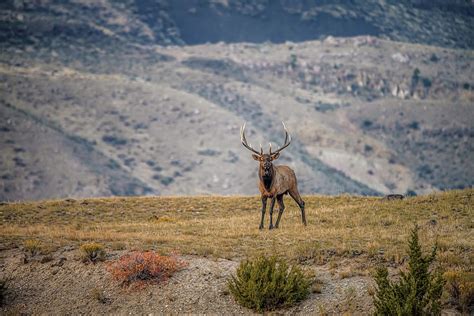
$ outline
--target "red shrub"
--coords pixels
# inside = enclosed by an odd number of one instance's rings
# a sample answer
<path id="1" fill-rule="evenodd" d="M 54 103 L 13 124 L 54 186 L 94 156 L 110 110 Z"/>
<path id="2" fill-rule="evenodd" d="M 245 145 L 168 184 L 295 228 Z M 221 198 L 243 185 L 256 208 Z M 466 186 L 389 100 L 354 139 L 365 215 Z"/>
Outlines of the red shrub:
<path id="1" fill-rule="evenodd" d="M 125 255 L 119 259 L 109 264 L 108 269 L 114 278 L 126 284 L 129 284 L 133 282 L 143 283 L 150 282 L 161 282 L 172 276 L 175 272 L 180 270 L 187 265 L 185 262 L 178 259 L 176 255 L 168 256 L 163 256 L 151 251 L 143 252 L 136 251 Z"/>

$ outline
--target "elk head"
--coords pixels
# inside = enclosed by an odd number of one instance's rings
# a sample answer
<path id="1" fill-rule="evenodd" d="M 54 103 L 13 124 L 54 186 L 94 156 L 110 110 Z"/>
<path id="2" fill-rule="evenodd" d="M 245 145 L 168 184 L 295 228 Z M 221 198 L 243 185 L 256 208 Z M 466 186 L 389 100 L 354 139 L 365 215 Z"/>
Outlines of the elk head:
<path id="1" fill-rule="evenodd" d="M 244 147 L 248 149 L 253 152 L 252 156 L 254 160 L 259 161 L 260 165 L 260 169 L 262 176 L 267 177 L 272 175 L 273 166 L 272 161 L 278 159 L 281 151 L 290 145 L 291 141 L 291 137 L 283 121 L 282 123 L 285 133 L 285 140 L 283 146 L 278 148 L 275 152 L 272 152 L 272 146 L 269 142 L 269 153 L 267 154 L 263 152 L 262 144 L 260 147 L 260 152 L 259 152 L 251 147 L 251 144 L 248 144 L 245 135 L 245 130 L 246 122 L 241 128 L 240 134 L 241 136 L 241 141 Z"/>

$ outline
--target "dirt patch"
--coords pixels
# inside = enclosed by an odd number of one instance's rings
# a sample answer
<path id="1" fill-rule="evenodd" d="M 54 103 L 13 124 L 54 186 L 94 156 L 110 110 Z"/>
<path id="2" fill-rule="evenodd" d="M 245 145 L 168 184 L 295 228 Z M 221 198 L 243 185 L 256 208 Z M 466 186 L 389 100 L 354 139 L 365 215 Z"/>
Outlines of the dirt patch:
<path id="1" fill-rule="evenodd" d="M 237 267 L 239 262 L 222 259 L 212 259 L 193 256 L 182 257 L 189 265 L 163 284 L 153 284 L 141 289 L 121 286 L 117 281 L 113 280 L 106 268 L 107 261 L 95 264 L 85 264 L 80 261 L 78 250 L 66 247 L 56 252 L 48 258 L 40 256 L 26 260 L 23 252 L 18 249 L 1 251 L 1 276 L 9 279 L 6 303 L 0 310 L 0 314 L 11 313 L 42 314 L 134 314 L 167 313 L 248 314 L 253 312 L 237 305 L 227 290 L 227 280 Z M 332 313 L 341 313 L 345 311 L 358 313 L 367 312 L 371 305 L 371 300 L 367 290 L 370 283 L 370 278 L 362 276 L 341 279 L 332 269 L 332 275 L 328 266 L 311 266 L 307 268 L 315 271 L 316 278 L 321 282 L 321 293 L 313 293 L 298 306 L 280 311 L 285 314 Z M 115 252 L 108 255 L 107 260 L 117 258 L 124 252 Z"/>

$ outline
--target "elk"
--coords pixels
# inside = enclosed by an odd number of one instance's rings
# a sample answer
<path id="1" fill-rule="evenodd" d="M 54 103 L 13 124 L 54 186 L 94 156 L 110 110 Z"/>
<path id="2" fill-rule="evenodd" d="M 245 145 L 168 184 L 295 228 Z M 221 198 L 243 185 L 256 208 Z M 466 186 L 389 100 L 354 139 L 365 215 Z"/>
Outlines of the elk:
<path id="1" fill-rule="evenodd" d="M 264 153 L 260 144 L 260 152 L 252 148 L 247 142 L 245 135 L 245 122 L 241 128 L 240 133 L 242 145 L 253 153 L 252 155 L 253 159 L 259 162 L 259 188 L 261 195 L 262 208 L 261 211 L 261 219 L 259 229 L 263 229 L 267 202 L 267 198 L 271 199 L 269 212 L 270 214 L 270 220 L 269 229 L 278 228 L 282 214 L 285 208 L 283 198 L 284 194 L 289 194 L 297 203 L 301 211 L 302 222 L 306 227 L 305 204 L 300 195 L 297 186 L 297 180 L 294 172 L 290 167 L 283 165 L 274 166 L 272 162 L 279 158 L 281 151 L 290 145 L 291 141 L 291 137 L 284 123 L 282 122 L 285 133 L 285 138 L 284 145 L 273 152 L 270 142 L 270 150 L 268 154 Z M 279 211 L 275 226 L 273 226 L 273 211 L 276 200 L 279 205 Z"/>

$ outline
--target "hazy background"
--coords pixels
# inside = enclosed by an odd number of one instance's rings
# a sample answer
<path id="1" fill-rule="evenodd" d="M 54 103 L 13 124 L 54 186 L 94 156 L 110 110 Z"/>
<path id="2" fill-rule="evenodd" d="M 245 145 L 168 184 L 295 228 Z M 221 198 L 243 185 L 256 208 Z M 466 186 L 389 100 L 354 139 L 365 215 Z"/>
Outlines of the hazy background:
<path id="1" fill-rule="evenodd" d="M 442 189 L 473 187 L 474 181 L 474 53 L 474 3 L 462 0 L 413 1 L 219 0 L 152 0 L 94 1 L 14 0 L 0 3 L 0 200 L 26 200 L 51 198 L 118 195 L 257 194 L 257 164 L 240 144 L 239 127 L 246 120 L 248 140 L 253 144 L 282 144 L 284 135 L 280 121 L 284 120 L 294 139 L 278 161 L 295 169 L 301 193 L 350 194 L 424 193 Z"/>

